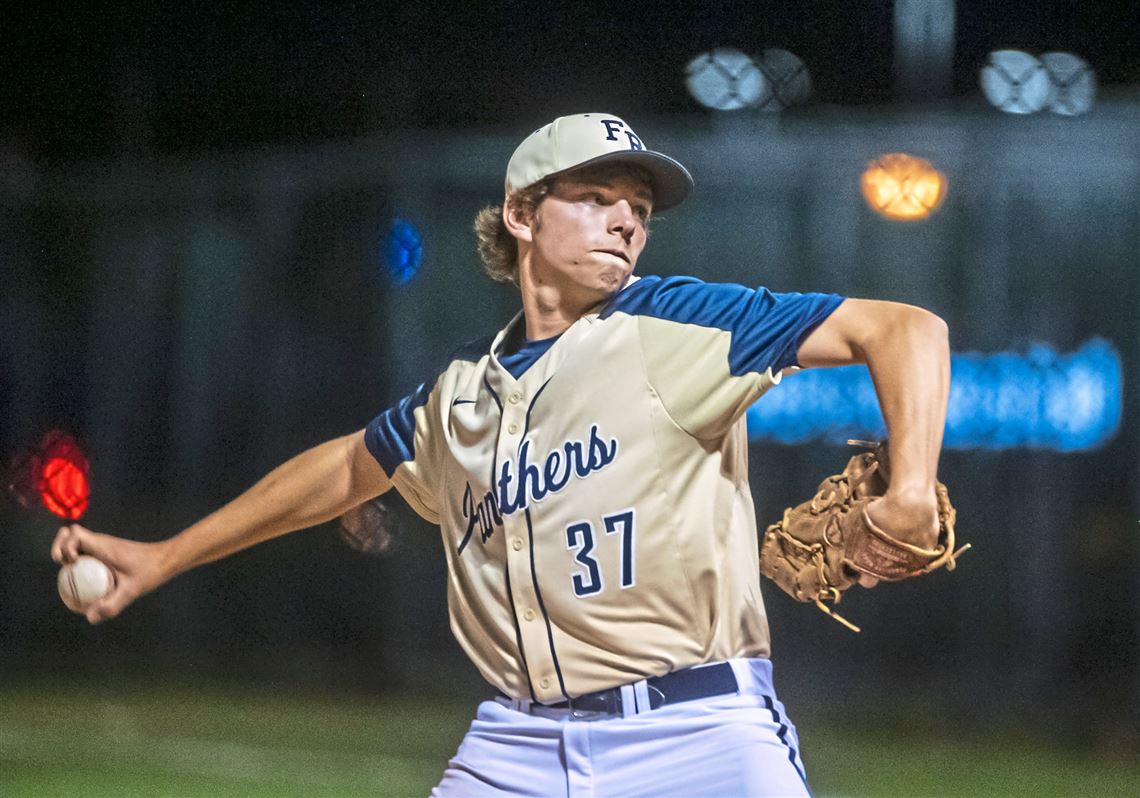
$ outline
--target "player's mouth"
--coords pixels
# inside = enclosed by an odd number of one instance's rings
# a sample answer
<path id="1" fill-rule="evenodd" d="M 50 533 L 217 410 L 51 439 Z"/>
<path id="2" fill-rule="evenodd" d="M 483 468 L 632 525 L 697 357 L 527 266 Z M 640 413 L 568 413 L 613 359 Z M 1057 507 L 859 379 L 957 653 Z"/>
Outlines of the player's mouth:
<path id="1" fill-rule="evenodd" d="M 595 252 L 600 252 L 612 255 L 624 261 L 628 264 L 630 263 L 630 259 L 627 253 L 620 250 L 612 249 L 599 249 Z"/>

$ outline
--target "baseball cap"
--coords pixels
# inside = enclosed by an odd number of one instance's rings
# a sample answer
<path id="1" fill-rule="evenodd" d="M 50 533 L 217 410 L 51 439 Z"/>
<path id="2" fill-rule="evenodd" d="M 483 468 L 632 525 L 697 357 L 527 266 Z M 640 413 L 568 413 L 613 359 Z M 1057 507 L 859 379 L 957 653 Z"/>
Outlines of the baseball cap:
<path id="1" fill-rule="evenodd" d="M 506 195 L 544 179 L 578 168 L 604 162 L 628 162 L 644 168 L 651 176 L 655 211 L 665 210 L 679 204 L 693 188 L 693 180 L 687 169 L 677 161 L 661 153 L 647 149 L 642 141 L 623 120 L 613 115 L 601 113 L 587 113 L 560 117 L 529 135 L 516 149 L 508 164 L 505 183 Z"/>

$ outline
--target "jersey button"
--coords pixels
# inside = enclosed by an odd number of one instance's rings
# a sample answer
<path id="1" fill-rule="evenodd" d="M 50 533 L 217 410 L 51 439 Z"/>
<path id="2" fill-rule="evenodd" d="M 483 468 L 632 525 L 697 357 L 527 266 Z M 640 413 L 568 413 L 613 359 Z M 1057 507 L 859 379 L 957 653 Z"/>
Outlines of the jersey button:
<path id="1" fill-rule="evenodd" d="M 511 434 L 516 434 L 518 431 L 518 425 L 512 422 L 508 427 L 508 432 Z"/>
<path id="2" fill-rule="evenodd" d="M 532 621 L 535 619 L 536 615 L 533 609 L 528 609 L 524 612 L 523 616 L 526 621 Z M 544 687 L 547 685 L 543 685 Z"/>
<path id="3" fill-rule="evenodd" d="M 508 400 L 511 404 L 517 404 L 523 398 L 520 394 L 516 392 L 509 395 Z"/>
<path id="4" fill-rule="evenodd" d="M 549 678 L 544 677 L 540 680 L 539 684 L 541 688 L 545 689 L 549 689 L 551 683 Z"/>
<path id="5" fill-rule="evenodd" d="M 513 550 L 518 551 L 522 549 L 524 544 L 521 538 L 512 538 L 511 545 Z"/>

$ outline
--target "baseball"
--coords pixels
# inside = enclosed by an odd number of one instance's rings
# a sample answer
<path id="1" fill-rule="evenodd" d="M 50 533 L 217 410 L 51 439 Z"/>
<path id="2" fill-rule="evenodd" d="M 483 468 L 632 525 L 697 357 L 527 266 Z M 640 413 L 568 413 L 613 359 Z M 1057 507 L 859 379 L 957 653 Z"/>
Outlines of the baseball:
<path id="1" fill-rule="evenodd" d="M 84 613 L 90 604 L 107 594 L 114 586 L 115 581 L 113 573 L 103 562 L 91 556 L 80 556 L 75 562 L 60 569 L 58 580 L 58 590 L 63 601 L 68 608 L 77 613 Z"/>

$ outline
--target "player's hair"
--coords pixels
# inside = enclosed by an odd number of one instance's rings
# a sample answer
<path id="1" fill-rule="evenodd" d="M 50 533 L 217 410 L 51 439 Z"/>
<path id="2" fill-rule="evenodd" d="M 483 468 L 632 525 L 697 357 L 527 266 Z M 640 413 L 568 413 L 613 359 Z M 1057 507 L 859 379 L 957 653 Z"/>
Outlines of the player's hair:
<path id="1" fill-rule="evenodd" d="M 518 248 L 517 241 L 507 228 L 503 218 L 503 205 L 483 207 L 476 215 L 473 226 L 476 234 L 478 251 L 486 273 L 496 281 L 518 284 Z M 558 177 L 552 177 L 520 189 L 509 196 L 506 201 L 527 218 L 533 216 L 542 200 L 550 191 Z M 630 164 L 607 164 L 603 163 L 574 172 L 575 177 L 600 178 L 610 175 L 630 175 L 652 186 L 651 174 L 641 167 Z"/>
<path id="2" fill-rule="evenodd" d="M 474 220 L 474 228 L 477 239 L 477 248 L 486 273 L 495 281 L 518 284 L 518 250 L 517 241 L 507 228 L 503 218 L 503 205 L 487 206 L 479 211 Z M 543 180 L 510 194 L 506 201 L 525 216 L 533 216 L 540 202 L 549 192 L 552 180 Z"/>

